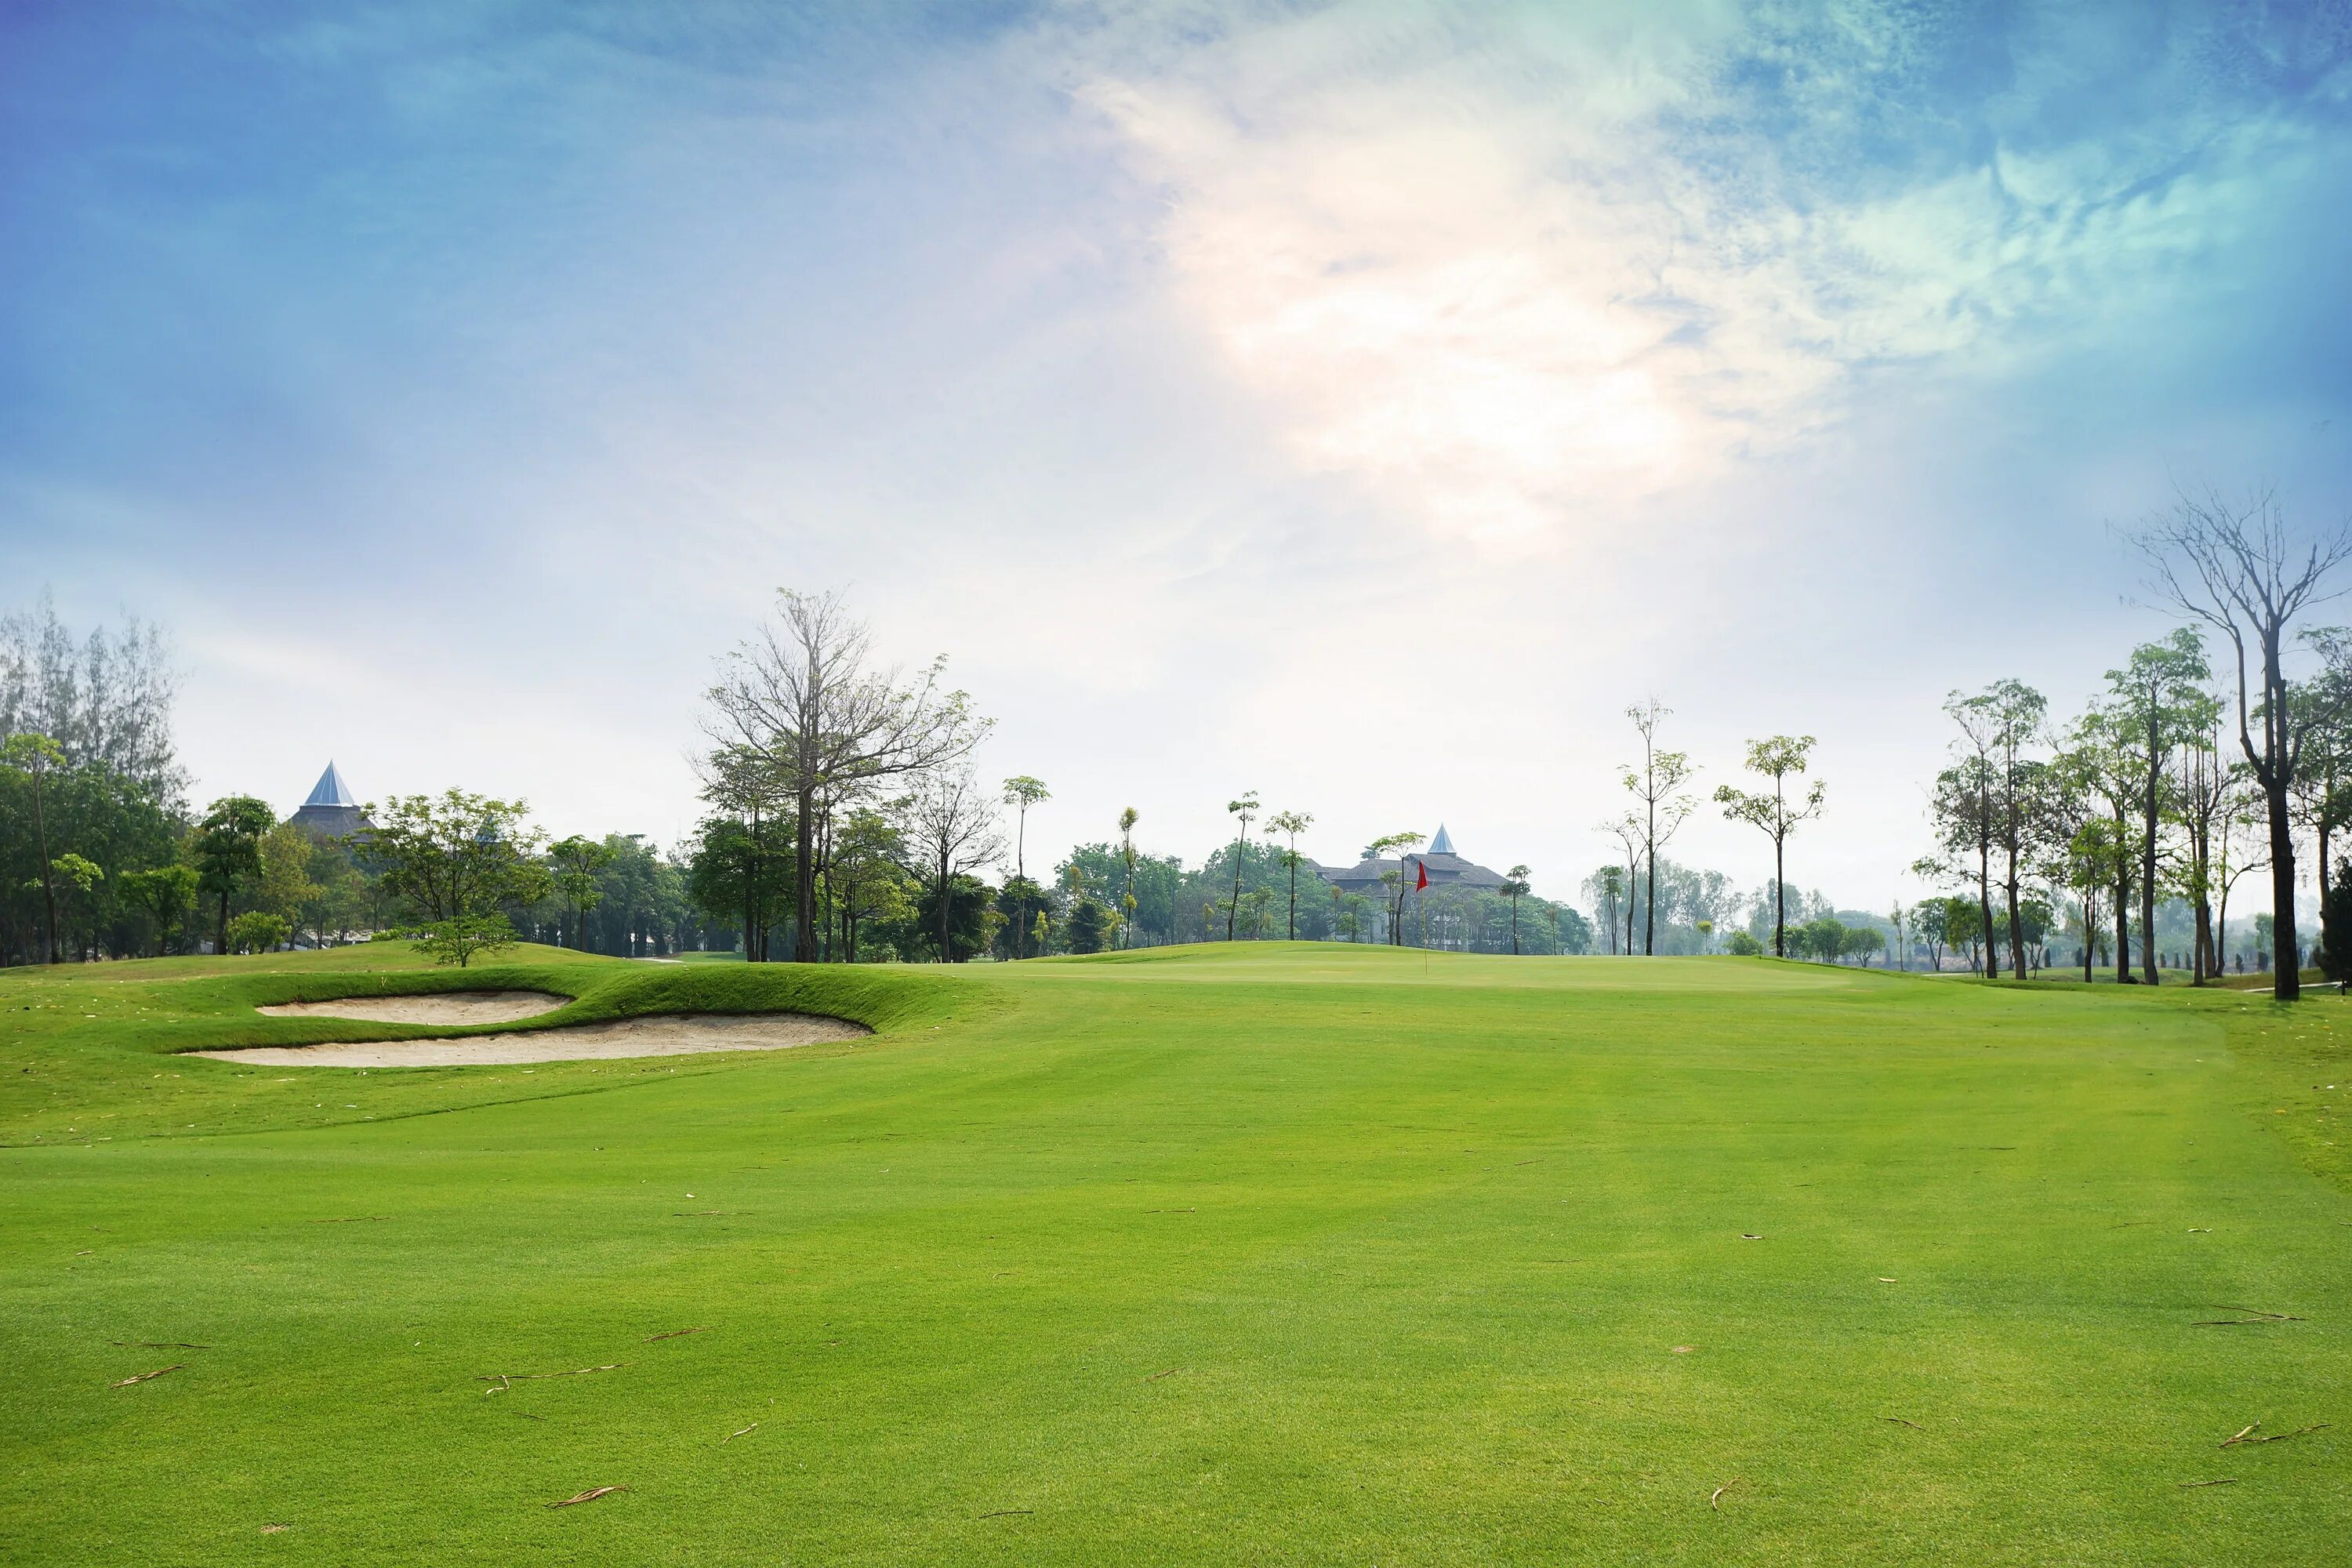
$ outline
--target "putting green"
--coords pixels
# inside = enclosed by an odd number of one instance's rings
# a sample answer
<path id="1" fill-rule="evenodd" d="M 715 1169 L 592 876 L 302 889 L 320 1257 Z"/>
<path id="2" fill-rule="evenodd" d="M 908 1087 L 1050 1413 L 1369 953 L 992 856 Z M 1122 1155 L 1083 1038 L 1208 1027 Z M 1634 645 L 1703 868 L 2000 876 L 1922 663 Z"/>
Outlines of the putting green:
<path id="1" fill-rule="evenodd" d="M 420 970 L 399 949 L 0 973 L 1 1557 L 24 1563 L 2337 1563 L 2352 1536 L 2352 1005 L 2058 985 L 2010 988 L 1748 961 L 1482 959 L 1335 946 L 1247 944 L 956 971 L 635 964 L 544 952 L 466 976 Z M 163 1052 L 447 1032 L 256 1014 L 257 1004 L 457 988 L 551 990 L 577 1000 L 512 1029 L 685 1011 L 813 1011 L 871 1024 L 875 1037 L 768 1054 L 425 1070 L 256 1069 Z"/>

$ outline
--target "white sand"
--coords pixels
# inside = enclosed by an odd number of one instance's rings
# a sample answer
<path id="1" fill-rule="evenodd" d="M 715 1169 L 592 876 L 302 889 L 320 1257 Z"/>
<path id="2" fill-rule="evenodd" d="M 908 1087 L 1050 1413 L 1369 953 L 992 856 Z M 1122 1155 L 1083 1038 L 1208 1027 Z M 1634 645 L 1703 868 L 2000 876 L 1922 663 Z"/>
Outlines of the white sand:
<path id="1" fill-rule="evenodd" d="M 342 998 L 320 1002 L 301 1002 L 259 1006 L 256 1010 L 268 1016 L 321 1016 L 363 1021 L 471 1026 L 514 1022 L 548 1013 L 567 1005 L 571 997 L 522 989 Z"/>
<path id="2" fill-rule="evenodd" d="M 259 1047 L 189 1053 L 228 1061 L 269 1066 L 388 1067 L 516 1064 L 654 1057 L 746 1050 L 769 1050 L 861 1037 L 872 1032 L 863 1026 L 835 1018 L 796 1014 L 762 1015 L 665 1015 L 467 1038 L 322 1044 L 289 1047 Z"/>

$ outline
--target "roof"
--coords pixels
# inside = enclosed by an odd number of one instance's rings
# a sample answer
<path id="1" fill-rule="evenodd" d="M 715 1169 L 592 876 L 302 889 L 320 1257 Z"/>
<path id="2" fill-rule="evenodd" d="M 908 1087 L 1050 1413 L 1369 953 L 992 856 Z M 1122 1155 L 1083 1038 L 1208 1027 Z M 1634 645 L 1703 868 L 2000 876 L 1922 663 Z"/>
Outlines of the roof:
<path id="1" fill-rule="evenodd" d="M 352 807 L 358 804 L 352 795 L 331 759 L 304 804 L 305 807 Z"/>
<path id="2" fill-rule="evenodd" d="M 1471 862 L 1454 853 L 1430 852 L 1394 858 L 1366 858 L 1351 868 L 1315 865 L 1315 869 L 1326 881 L 1344 888 L 1377 886 L 1385 872 L 1400 872 L 1410 881 L 1418 879 L 1411 867 L 1426 867 L 1432 887 L 1463 886 L 1500 889 L 1507 879 L 1488 868 Z"/>

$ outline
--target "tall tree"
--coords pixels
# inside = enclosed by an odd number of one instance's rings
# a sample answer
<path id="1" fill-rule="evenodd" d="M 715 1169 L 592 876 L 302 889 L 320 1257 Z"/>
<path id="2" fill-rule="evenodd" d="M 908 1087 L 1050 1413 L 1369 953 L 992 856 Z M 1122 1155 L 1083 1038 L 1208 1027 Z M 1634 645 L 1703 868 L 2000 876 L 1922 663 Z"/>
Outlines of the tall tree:
<path id="1" fill-rule="evenodd" d="M 250 796 L 230 795 L 214 803 L 195 829 L 191 848 L 205 891 L 216 899 L 215 952 L 228 952 L 228 923 L 230 902 L 240 886 L 257 878 L 261 872 L 260 841 L 275 824 L 274 813 L 266 803 Z"/>
<path id="2" fill-rule="evenodd" d="M 1132 833 L 1139 819 L 1138 810 L 1130 805 L 1123 809 L 1118 819 L 1120 836 L 1120 856 L 1124 873 L 1120 908 L 1121 922 L 1119 942 L 1122 948 L 1131 945 L 1139 905 L 1135 888 L 1137 856 Z"/>
<path id="3" fill-rule="evenodd" d="M 174 755 L 170 718 L 178 679 L 162 630 L 131 618 L 113 634 L 101 626 L 79 639 L 62 626 L 46 592 L 32 609 L 0 618 L 0 739 L 28 732 L 47 736 L 59 747 L 64 767 L 78 768 L 95 763 L 141 784 L 158 805 L 176 816 L 186 778 Z"/>
<path id="4" fill-rule="evenodd" d="M 1608 934 L 1608 952 L 1612 956 L 1617 953 L 1618 918 L 1626 894 L 1623 867 L 1612 864 L 1600 867 L 1583 882 L 1583 891 L 1593 902 L 1595 916 Z"/>
<path id="5" fill-rule="evenodd" d="M 1657 849 L 1670 839 L 1694 807 L 1694 800 L 1680 792 L 1695 773 L 1686 753 L 1658 749 L 1656 733 L 1668 711 L 1654 698 L 1625 710 L 1642 739 L 1643 754 L 1641 767 L 1622 769 L 1622 784 L 1642 804 L 1644 858 L 1650 873 L 1645 897 L 1644 954 L 1654 954 Z"/>
<path id="6" fill-rule="evenodd" d="M 1821 780 L 1798 781 L 1805 791 L 1801 804 L 1790 799 L 1789 781 L 1791 775 L 1802 775 L 1809 764 L 1811 752 L 1816 742 L 1812 736 L 1781 736 L 1748 742 L 1746 768 L 1771 780 L 1771 794 L 1743 792 L 1727 784 L 1717 788 L 1714 796 L 1727 818 L 1758 827 L 1771 839 L 1775 854 L 1776 907 L 1774 931 L 1774 956 L 1786 957 L 1785 840 L 1797 826 L 1819 815 L 1823 804 L 1826 787 Z"/>
<path id="7" fill-rule="evenodd" d="M 563 900 L 572 946 L 585 952 L 584 919 L 604 897 L 597 874 L 613 862 L 618 850 L 612 846 L 574 834 L 552 845 L 547 853 L 552 868 L 552 885 Z"/>
<path id="8" fill-rule="evenodd" d="M 932 872 L 939 958 L 941 963 L 952 962 L 951 925 L 956 880 L 999 858 L 1003 848 L 995 811 L 996 802 L 981 785 L 969 760 L 960 759 L 930 769 L 919 779 L 909 802 L 908 838 Z"/>
<path id="9" fill-rule="evenodd" d="M 2159 827 L 2178 805 L 2172 788 L 2172 765 L 2179 749 L 2194 742 L 2204 726 L 2204 683 L 2210 678 L 2200 638 L 2194 630 L 2182 626 L 2166 638 L 2134 648 L 2124 667 L 2107 671 L 2111 723 L 2131 771 L 2137 807 L 2142 981 L 2150 986 L 2161 983 L 2154 939 Z"/>
<path id="10" fill-rule="evenodd" d="M 1519 900 L 1530 891 L 1529 875 L 1531 868 L 1522 863 L 1509 868 L 1501 890 L 1509 902 L 1510 910 L 1512 953 L 1517 956 L 1520 952 L 1518 926 Z"/>
<path id="11" fill-rule="evenodd" d="M 2035 777 L 2024 750 L 2040 739 L 2047 704 L 2040 693 L 2014 679 L 2002 679 L 1972 697 L 1952 692 L 1944 706 L 1962 731 L 1964 750 L 1975 764 L 1974 782 L 1981 788 L 1977 803 L 1979 856 L 1979 907 L 1986 932 L 1985 952 L 1989 966 L 1993 963 L 1995 929 L 1989 892 L 1989 851 L 1997 845 L 2005 854 L 2004 887 L 2010 947 L 2015 978 L 2026 979 L 2026 957 L 2020 903 L 2022 869 L 2034 827 L 2032 811 Z M 1998 969 L 1988 967 L 1988 977 L 1996 977 Z"/>
<path id="12" fill-rule="evenodd" d="M 1395 873 L 1382 873 L 1382 880 L 1393 897 L 1384 901 L 1389 909 L 1391 945 L 1403 946 L 1403 902 L 1407 888 L 1402 867 L 1408 862 L 1401 858 L 1399 868 Z M 1370 862 L 1422 840 L 1418 833 L 1393 833 L 1375 839 L 1365 847 L 1362 858 Z"/>
<path id="13" fill-rule="evenodd" d="M 1236 844 L 1232 896 L 1227 907 L 1228 925 L 1227 941 L 1234 941 L 1235 924 L 1240 903 L 1242 877 L 1246 856 L 1246 841 L 1249 824 L 1259 809 L 1259 800 L 1255 792 L 1252 790 L 1240 798 L 1229 802 L 1228 810 L 1237 820 L 1239 830 Z"/>
<path id="14" fill-rule="evenodd" d="M 1643 819 L 1638 814 L 1630 812 L 1603 828 L 1617 837 L 1625 858 L 1624 882 L 1626 892 L 1624 910 L 1624 952 L 1630 956 L 1633 950 L 1634 920 L 1640 910 L 1641 879 L 1640 871 L 1645 838 Z"/>
<path id="15" fill-rule="evenodd" d="M 2270 838 L 2276 999 L 2289 1002 L 2300 997 L 2292 799 L 2310 718 L 2294 695 L 2284 659 L 2300 618 L 2313 605 L 2333 595 L 2332 575 L 2352 552 L 2352 527 L 2340 526 L 2321 538 L 2301 542 L 2290 531 L 2273 491 L 2263 487 L 2242 503 L 2229 503 L 2215 491 L 2200 498 L 2182 492 L 2171 510 L 2147 522 L 2135 540 L 2152 573 L 2152 588 L 2174 610 L 2213 629 L 2230 643 L 2235 668 L 2235 710 L 2240 745 L 2263 796 Z"/>
<path id="16" fill-rule="evenodd" d="M 2331 852 L 2331 839 L 2352 821 L 2352 633 L 2337 626 L 2308 631 L 2302 640 L 2322 658 L 2320 668 L 2296 689 L 2295 700 L 2302 707 L 2308 737 L 2294 789 L 2298 813 L 2315 838 L 2316 880 L 2323 909 L 2329 894 L 2331 870 L 2336 863 Z"/>
<path id="17" fill-rule="evenodd" d="M 1288 910 L 1287 940 L 1297 941 L 1297 870 L 1303 860 L 1297 848 L 1297 837 L 1310 827 L 1314 819 L 1310 814 L 1286 810 L 1268 817 L 1265 825 L 1268 831 L 1285 836 L 1288 843 L 1281 857 L 1288 873 Z"/>
<path id="18" fill-rule="evenodd" d="M 1025 815 L 1029 808 L 1050 799 L 1050 792 L 1043 781 L 1029 775 L 1018 775 L 1003 781 L 1003 802 L 1016 811 L 1016 863 L 1014 876 L 1025 886 L 1032 886 L 1025 877 Z M 1024 947 L 1028 911 L 1024 906 L 1014 913 L 1015 960 L 1025 956 Z"/>
<path id="19" fill-rule="evenodd" d="M 722 679 L 709 690 L 712 737 L 723 750 L 742 752 L 765 764 L 794 802 L 795 864 L 794 958 L 814 963 L 819 954 L 815 903 L 815 836 L 820 801 L 853 799 L 887 780 L 937 772 L 966 759 L 993 724 L 972 710 L 968 693 L 941 690 L 945 659 L 936 659 L 911 681 L 894 668 L 873 668 L 870 633 L 834 594 L 809 595 L 782 590 L 774 615 L 724 660 Z"/>
<path id="20" fill-rule="evenodd" d="M 47 963 L 58 963 L 58 941 L 55 864 L 50 856 L 45 808 L 45 786 L 48 773 L 66 761 L 62 748 L 47 734 L 21 731 L 0 741 L 0 769 L 23 781 L 30 795 L 40 881 L 45 901 Z"/>

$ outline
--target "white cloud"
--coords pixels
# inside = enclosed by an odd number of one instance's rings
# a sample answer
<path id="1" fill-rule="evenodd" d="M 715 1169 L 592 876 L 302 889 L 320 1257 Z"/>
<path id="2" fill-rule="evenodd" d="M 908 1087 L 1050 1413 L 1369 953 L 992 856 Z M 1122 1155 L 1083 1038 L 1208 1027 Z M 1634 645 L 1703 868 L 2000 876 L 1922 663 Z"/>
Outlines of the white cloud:
<path id="1" fill-rule="evenodd" d="M 1636 500 L 1715 482 L 1744 458 L 1783 449 L 1842 421 L 1872 373 L 1894 362 L 1958 372 L 2055 353 L 2084 326 L 2156 306 L 2173 275 L 2251 212 L 2295 132 L 2266 119 L 2124 143 L 2063 143 L 1872 178 L 1854 127 L 1892 111 L 1869 99 L 1913 82 L 1926 47 L 1886 13 L 1843 6 L 1794 39 L 1729 23 L 1718 7 L 1610 16 L 1592 25 L 1467 31 L 1360 4 L 1152 49 L 1129 32 L 1074 67 L 1078 100 L 1105 119 L 1137 173 L 1162 189 L 1165 282 L 1305 469 L 1352 481 L 1373 500 L 1444 538 L 1571 544 Z M 1790 98 L 1838 119 L 1809 122 L 1802 149 L 1746 123 L 1750 104 L 1728 68 L 1759 58 L 1801 70 Z M 1844 138 L 1834 178 L 1816 172 L 1822 147 Z"/>

